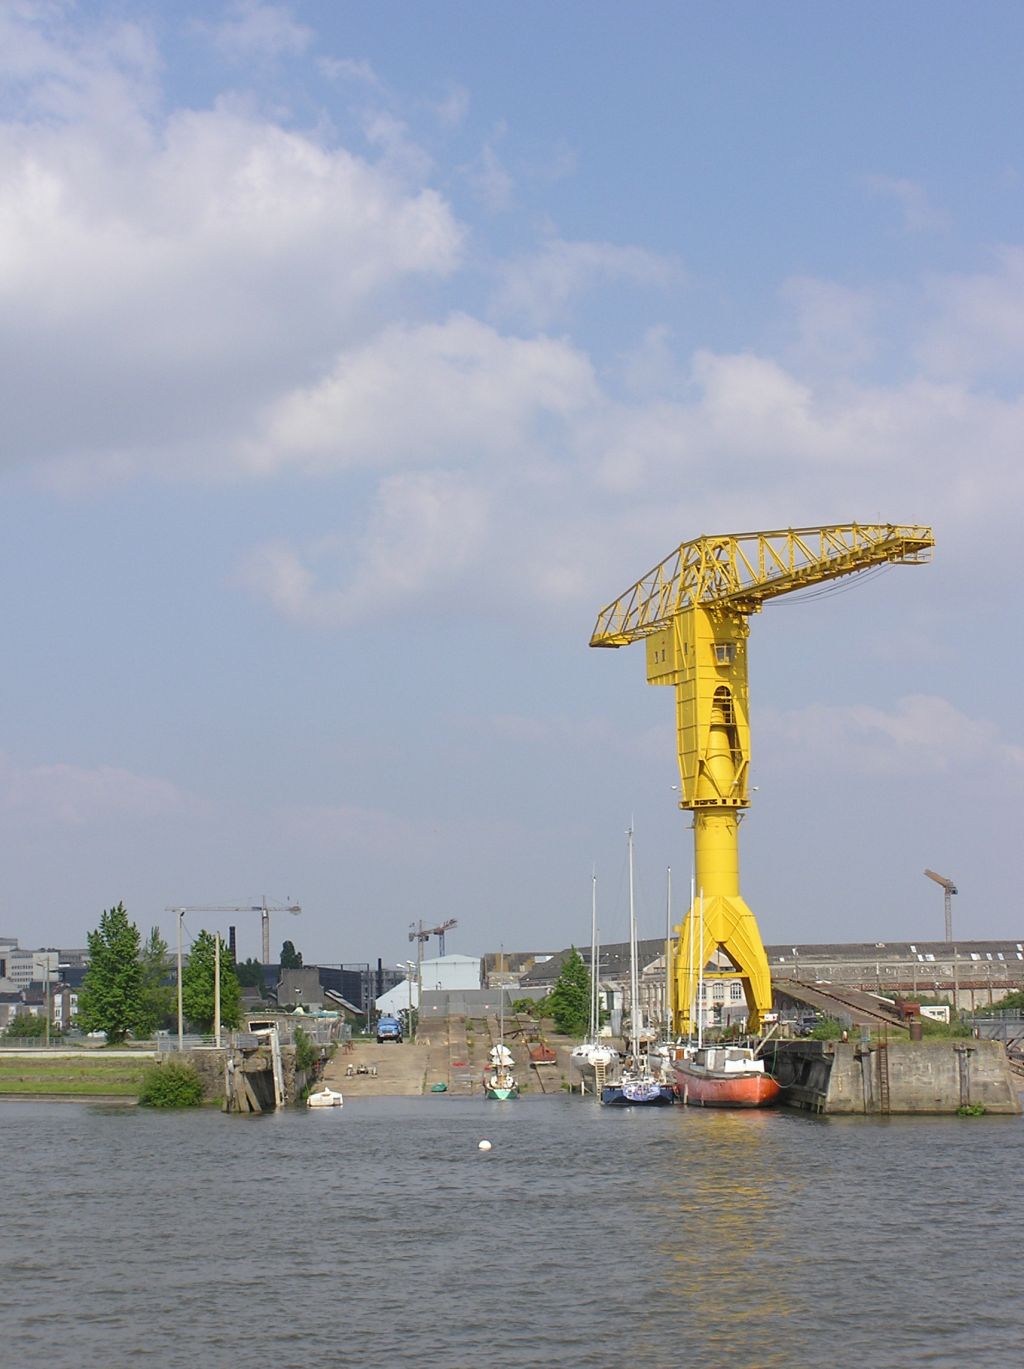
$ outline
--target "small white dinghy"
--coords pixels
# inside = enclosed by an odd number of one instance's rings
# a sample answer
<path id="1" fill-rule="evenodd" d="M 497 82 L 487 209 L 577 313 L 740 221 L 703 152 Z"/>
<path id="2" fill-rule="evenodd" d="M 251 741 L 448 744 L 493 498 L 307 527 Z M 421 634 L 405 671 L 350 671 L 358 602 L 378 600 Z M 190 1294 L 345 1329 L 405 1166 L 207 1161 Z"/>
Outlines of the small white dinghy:
<path id="1" fill-rule="evenodd" d="M 325 1085 L 321 1089 L 308 1095 L 307 1100 L 307 1106 L 312 1108 L 339 1107 L 343 1105 L 343 1094 L 339 1091 L 335 1091 Z"/>

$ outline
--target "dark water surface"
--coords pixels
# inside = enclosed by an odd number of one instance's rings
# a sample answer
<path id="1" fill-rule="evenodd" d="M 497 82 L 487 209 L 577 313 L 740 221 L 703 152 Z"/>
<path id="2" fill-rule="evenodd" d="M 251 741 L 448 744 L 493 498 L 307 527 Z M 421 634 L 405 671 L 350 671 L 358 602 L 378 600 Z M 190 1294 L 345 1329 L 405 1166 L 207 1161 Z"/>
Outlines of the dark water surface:
<path id="1" fill-rule="evenodd" d="M 1021 1118 L 862 1120 L 674 1109 L 611 1110 L 577 1099 L 526 1099 L 506 1104 L 430 1097 L 352 1101 L 342 1109 L 242 1119 L 208 1111 L 173 1114 L 86 1104 L 0 1103 L 0 1128 L 6 1195 L 0 1275 L 0 1363 L 6 1368 L 294 1369 L 333 1365 L 474 1367 L 705 1366 L 714 1369 L 820 1366 L 1004 1366 L 1024 1363 L 1024 1320 L 1018 1279 L 1024 1128 Z"/>

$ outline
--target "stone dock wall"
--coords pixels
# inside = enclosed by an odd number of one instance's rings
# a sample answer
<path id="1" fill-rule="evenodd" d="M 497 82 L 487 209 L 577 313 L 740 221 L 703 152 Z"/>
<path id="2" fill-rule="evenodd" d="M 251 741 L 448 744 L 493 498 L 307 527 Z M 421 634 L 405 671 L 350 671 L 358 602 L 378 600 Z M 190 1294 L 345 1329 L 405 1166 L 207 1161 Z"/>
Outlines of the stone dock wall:
<path id="1" fill-rule="evenodd" d="M 1020 1081 L 1013 1075 L 1002 1042 L 967 1038 L 915 1041 L 897 1040 L 886 1043 L 851 1041 L 785 1041 L 771 1044 L 764 1052 L 767 1066 L 783 1086 L 783 1104 L 804 1110 L 832 1114 L 950 1114 L 962 1107 L 983 1107 L 986 1112 L 1014 1114 L 1021 1113 Z"/>

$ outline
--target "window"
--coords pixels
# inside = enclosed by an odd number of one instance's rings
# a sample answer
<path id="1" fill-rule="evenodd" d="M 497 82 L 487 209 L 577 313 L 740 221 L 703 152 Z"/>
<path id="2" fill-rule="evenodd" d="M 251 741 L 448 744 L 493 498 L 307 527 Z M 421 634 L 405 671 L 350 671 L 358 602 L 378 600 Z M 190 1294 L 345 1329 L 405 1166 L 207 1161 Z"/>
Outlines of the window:
<path id="1" fill-rule="evenodd" d="M 724 1000 L 725 994 L 725 985 L 721 980 L 715 980 L 712 986 L 712 996 L 714 1000 L 719 1001 Z"/>
<path id="2" fill-rule="evenodd" d="M 730 986 L 730 999 L 734 1002 L 741 1002 L 744 998 L 743 986 L 741 982 L 735 981 Z"/>
<path id="3" fill-rule="evenodd" d="M 714 655 L 716 664 L 721 665 L 729 665 L 734 661 L 735 655 L 735 644 L 731 642 L 716 642 L 714 645 Z"/>

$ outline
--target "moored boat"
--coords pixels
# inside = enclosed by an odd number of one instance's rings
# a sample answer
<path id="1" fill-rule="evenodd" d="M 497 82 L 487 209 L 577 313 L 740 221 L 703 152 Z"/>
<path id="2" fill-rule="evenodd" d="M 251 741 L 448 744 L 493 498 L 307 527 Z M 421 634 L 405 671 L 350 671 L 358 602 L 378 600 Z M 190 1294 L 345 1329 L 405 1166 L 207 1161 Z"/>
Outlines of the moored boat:
<path id="1" fill-rule="evenodd" d="M 670 1105 L 675 1102 L 675 1095 L 672 1086 L 660 1082 L 654 1075 L 641 1073 L 632 1076 L 625 1070 L 618 1083 L 605 1086 L 602 1090 L 601 1103 L 608 1106 L 661 1106 Z"/>
<path id="2" fill-rule="evenodd" d="M 631 988 L 629 1054 L 618 1080 L 605 1085 L 600 1092 L 602 1105 L 623 1107 L 671 1105 L 675 1100 L 675 1091 L 671 1085 L 654 1072 L 648 1051 L 640 1047 L 649 1045 L 650 1033 L 643 1031 L 640 1015 L 636 915 L 634 894 L 633 831 L 631 826 L 628 833 L 629 911 Z"/>
<path id="3" fill-rule="evenodd" d="M 321 1089 L 309 1094 L 306 1100 L 307 1106 L 311 1108 L 334 1107 L 339 1107 L 343 1105 L 343 1094 L 339 1091 L 333 1090 L 325 1084 Z"/>
<path id="4" fill-rule="evenodd" d="M 505 1100 L 517 1098 L 519 1094 L 518 1084 L 512 1069 L 513 1059 L 512 1051 L 504 1042 L 504 999 L 505 989 L 502 985 L 500 998 L 499 1041 L 489 1049 L 489 1063 L 484 1072 L 483 1085 L 485 1097 L 492 1100 Z"/>
<path id="5" fill-rule="evenodd" d="M 505 1066 L 492 1066 L 485 1071 L 483 1083 L 485 1097 L 492 1100 L 505 1100 L 518 1098 L 518 1085 L 512 1070 Z"/>
<path id="6" fill-rule="evenodd" d="M 730 1044 L 699 1046 L 672 1061 L 677 1093 L 683 1103 L 692 1106 L 736 1108 L 755 1108 L 768 1106 L 776 1101 L 781 1091 L 779 1083 L 766 1071 L 764 1061 L 757 1056 L 752 1048 Z"/>

